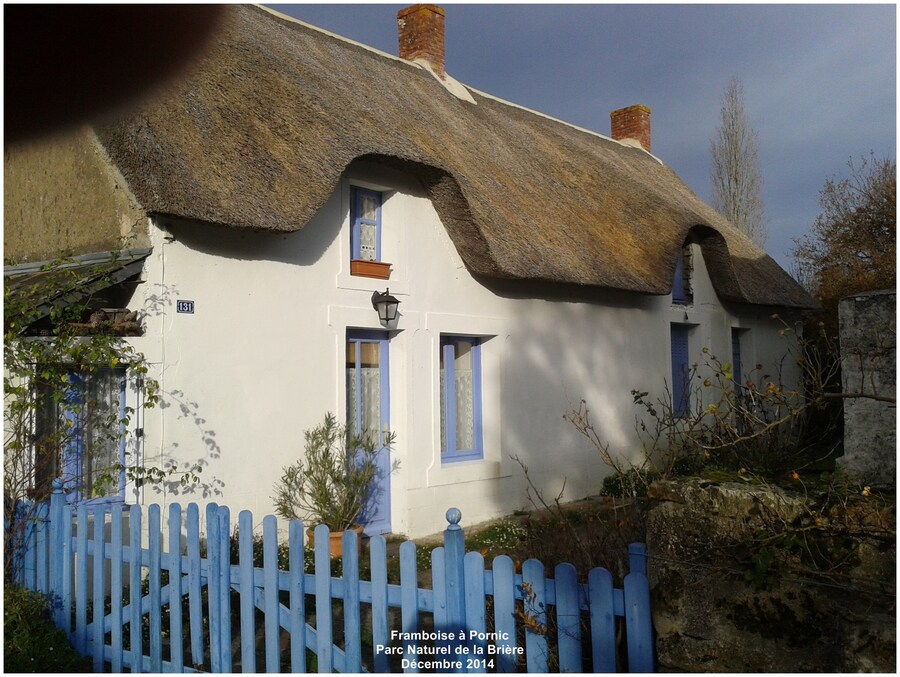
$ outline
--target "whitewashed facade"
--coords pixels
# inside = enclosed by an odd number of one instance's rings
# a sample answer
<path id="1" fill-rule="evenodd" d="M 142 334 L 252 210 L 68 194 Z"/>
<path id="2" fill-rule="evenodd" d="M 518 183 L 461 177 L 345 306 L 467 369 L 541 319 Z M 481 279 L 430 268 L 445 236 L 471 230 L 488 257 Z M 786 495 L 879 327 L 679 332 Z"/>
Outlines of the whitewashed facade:
<path id="1" fill-rule="evenodd" d="M 258 232 L 154 217 L 149 230 L 153 249 L 131 307 L 145 310 L 145 335 L 132 340 L 150 363 L 163 392 L 160 406 L 142 411 L 134 424 L 142 428 L 140 460 L 149 465 L 203 465 L 202 482 L 187 491 L 177 486 L 129 487 L 127 501 L 216 501 L 261 515 L 272 511 L 271 494 L 282 468 L 303 452 L 303 431 L 321 422 L 328 411 L 347 419 L 346 342 L 353 330 L 387 331 L 389 427 L 398 436 L 391 452 L 389 531 L 416 537 L 442 530 L 446 508 L 459 507 L 468 525 L 527 507 L 523 473 L 513 457 L 519 456 L 546 495 L 555 496 L 565 484 L 565 499 L 597 494 L 607 469 L 592 448 L 562 416 L 585 398 L 599 432 L 623 457 L 640 454 L 631 389 L 660 393 L 672 379 L 670 325 L 688 324 L 690 361 L 703 362 L 702 348 L 730 360 L 733 328 L 741 328 L 741 360 L 746 365 L 781 361 L 787 347 L 769 308 L 751 306 L 723 307 L 710 284 L 699 247 L 693 246 L 693 304 L 673 305 L 671 297 L 563 286 L 485 283 L 474 278 L 461 260 L 434 208 L 414 177 L 373 164 L 352 165 L 324 207 L 302 230 L 291 233 Z M 441 456 L 440 337 L 451 335 L 478 337 L 481 343 L 482 458 L 450 462 Z M 350 275 L 351 185 L 382 193 L 381 259 L 393 264 L 389 281 Z M 400 300 L 400 317 L 386 329 L 380 324 L 371 302 L 372 292 L 387 289 Z M 193 301 L 193 313 L 178 312 L 178 301 Z"/>

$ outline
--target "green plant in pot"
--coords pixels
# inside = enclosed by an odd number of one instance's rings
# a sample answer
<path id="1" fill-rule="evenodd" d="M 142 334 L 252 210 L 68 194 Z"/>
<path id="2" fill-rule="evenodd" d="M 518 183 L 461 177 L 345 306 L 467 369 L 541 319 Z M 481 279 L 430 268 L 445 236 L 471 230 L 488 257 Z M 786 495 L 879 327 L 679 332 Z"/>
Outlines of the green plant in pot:
<path id="1" fill-rule="evenodd" d="M 312 527 L 319 524 L 327 525 L 332 535 L 332 555 L 340 555 L 342 532 L 354 529 L 361 540 L 362 527 L 356 523 L 365 506 L 378 470 L 377 457 L 382 448 L 390 446 L 396 436 L 392 433 L 372 433 L 352 434 L 345 425 L 338 424 L 335 416 L 328 412 L 322 424 L 304 432 L 305 452 L 303 457 L 284 467 L 282 476 L 275 486 L 273 499 L 276 514 L 287 519 L 301 519 L 311 526 L 307 533 L 312 540 Z"/>

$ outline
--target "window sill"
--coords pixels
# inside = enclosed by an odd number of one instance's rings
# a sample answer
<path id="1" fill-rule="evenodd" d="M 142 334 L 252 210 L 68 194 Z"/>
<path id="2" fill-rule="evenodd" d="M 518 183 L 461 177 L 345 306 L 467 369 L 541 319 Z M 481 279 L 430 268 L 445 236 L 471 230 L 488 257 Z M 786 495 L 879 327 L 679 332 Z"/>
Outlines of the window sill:
<path id="1" fill-rule="evenodd" d="M 441 458 L 441 462 L 446 465 L 447 464 L 468 461 L 478 461 L 483 460 L 483 452 L 479 450 L 474 451 L 454 453 L 450 454 L 442 454 Z"/>
<path id="2" fill-rule="evenodd" d="M 388 280 L 391 272 L 391 264 L 378 261 L 372 261 L 356 259 L 350 260 L 350 272 L 351 276 L 362 277 L 367 277 Z"/>

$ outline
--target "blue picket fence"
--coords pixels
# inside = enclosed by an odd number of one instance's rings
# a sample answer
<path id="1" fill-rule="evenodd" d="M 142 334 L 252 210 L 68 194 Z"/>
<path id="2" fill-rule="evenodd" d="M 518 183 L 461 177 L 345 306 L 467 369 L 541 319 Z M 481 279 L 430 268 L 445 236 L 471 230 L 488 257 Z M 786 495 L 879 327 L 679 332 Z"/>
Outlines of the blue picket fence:
<path id="1" fill-rule="evenodd" d="M 238 514 L 237 558 L 233 552 L 230 509 L 210 503 L 205 509 L 206 538 L 201 538 L 199 506 L 169 505 L 165 541 L 160 506 L 70 506 L 57 485 L 49 503 L 33 506 L 17 566 L 19 584 L 50 596 L 55 623 L 67 632 L 77 650 L 93 658 L 95 671 L 168 672 L 364 672 L 417 671 L 458 672 L 578 672 L 653 671 L 654 663 L 645 545 L 629 546 L 630 571 L 621 590 L 614 587 L 611 572 L 597 567 L 581 584 L 572 564 L 557 564 L 550 578 L 539 560 L 527 560 L 518 574 L 510 556 L 495 557 L 487 570 L 481 553 L 465 551 L 459 510 L 449 509 L 443 545 L 431 551 L 431 589 L 419 587 L 415 543 L 400 545 L 400 585 L 388 583 L 386 541 L 379 535 L 369 541 L 370 580 L 361 580 L 357 536 L 348 532 L 343 536 L 342 576 L 332 577 L 328 527 L 315 527 L 314 574 L 304 573 L 303 523 L 289 523 L 286 569 L 278 569 L 279 549 L 276 517 L 262 519 L 262 567 L 254 566 L 254 519 L 248 510 Z M 626 641 L 617 647 L 617 634 L 624 630 Z"/>

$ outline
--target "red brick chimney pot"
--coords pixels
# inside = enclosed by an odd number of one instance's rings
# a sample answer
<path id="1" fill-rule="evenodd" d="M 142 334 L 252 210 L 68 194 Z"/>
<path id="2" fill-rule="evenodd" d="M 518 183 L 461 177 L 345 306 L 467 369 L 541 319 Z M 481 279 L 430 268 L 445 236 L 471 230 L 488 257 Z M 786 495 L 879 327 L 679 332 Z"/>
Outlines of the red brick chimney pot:
<path id="1" fill-rule="evenodd" d="M 651 128 L 650 123 L 651 109 L 643 105 L 635 105 L 616 110 L 611 112 L 611 135 L 614 140 L 636 139 L 646 151 L 651 152 Z"/>
<path id="2" fill-rule="evenodd" d="M 398 12 L 397 17 L 398 22 L 399 56 L 406 60 L 424 59 L 439 76 L 443 77 L 445 73 L 444 42 L 444 24 L 445 12 L 440 6 L 429 4 L 415 4 Z"/>

